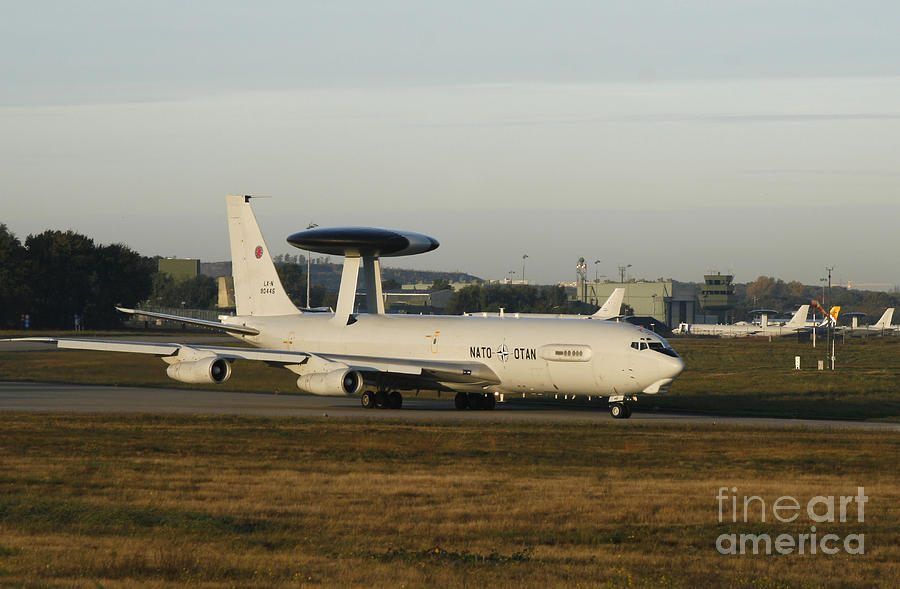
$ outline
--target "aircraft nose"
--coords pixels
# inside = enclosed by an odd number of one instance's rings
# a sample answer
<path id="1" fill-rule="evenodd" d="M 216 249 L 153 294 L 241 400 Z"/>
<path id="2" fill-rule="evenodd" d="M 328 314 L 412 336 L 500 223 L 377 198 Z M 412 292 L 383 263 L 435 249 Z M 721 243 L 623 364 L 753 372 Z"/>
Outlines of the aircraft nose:
<path id="1" fill-rule="evenodd" d="M 670 356 L 662 359 L 662 370 L 665 378 L 675 379 L 684 370 L 685 364 L 681 357 L 675 356 Z"/>

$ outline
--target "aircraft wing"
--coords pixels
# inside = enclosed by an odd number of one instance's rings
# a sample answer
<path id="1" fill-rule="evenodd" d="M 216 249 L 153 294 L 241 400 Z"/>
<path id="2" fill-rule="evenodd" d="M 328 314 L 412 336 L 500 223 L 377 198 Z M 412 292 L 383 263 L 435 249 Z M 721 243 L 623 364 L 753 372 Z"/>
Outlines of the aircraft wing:
<path id="1" fill-rule="evenodd" d="M 492 370 L 482 363 L 462 361 L 422 361 L 404 358 L 376 357 L 338 354 L 312 354 L 300 351 L 275 350 L 229 346 L 215 346 L 94 339 L 38 337 L 28 338 L 19 338 L 15 340 L 56 344 L 59 349 L 72 349 L 149 354 L 164 357 L 181 355 L 183 350 L 194 356 L 216 356 L 230 360 L 249 360 L 281 365 L 303 365 L 312 358 L 322 361 L 338 363 L 363 372 L 382 372 L 433 382 L 476 384 L 496 384 L 501 381 Z"/>

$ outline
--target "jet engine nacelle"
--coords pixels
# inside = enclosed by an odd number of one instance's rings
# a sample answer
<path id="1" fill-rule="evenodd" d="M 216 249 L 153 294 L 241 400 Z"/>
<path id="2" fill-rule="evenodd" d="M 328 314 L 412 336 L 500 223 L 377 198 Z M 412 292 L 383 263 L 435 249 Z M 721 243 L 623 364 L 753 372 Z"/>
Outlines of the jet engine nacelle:
<path id="1" fill-rule="evenodd" d="M 191 361 L 180 361 L 169 365 L 166 372 L 169 377 L 180 382 L 191 383 L 209 383 L 220 384 L 226 382 L 232 373 L 230 364 L 226 359 L 216 356 L 212 356 Z"/>
<path id="2" fill-rule="evenodd" d="M 297 379 L 297 385 L 299 389 L 313 394 L 325 396 L 340 396 L 357 394 L 363 391 L 364 381 L 360 372 L 348 369 L 340 369 L 325 373 L 314 373 L 302 375 Z"/>

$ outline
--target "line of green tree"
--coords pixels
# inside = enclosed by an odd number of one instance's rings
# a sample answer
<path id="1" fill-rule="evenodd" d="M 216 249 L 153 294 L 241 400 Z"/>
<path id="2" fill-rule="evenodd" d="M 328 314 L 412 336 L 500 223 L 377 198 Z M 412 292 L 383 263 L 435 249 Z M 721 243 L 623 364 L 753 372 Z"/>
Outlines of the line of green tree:
<path id="1" fill-rule="evenodd" d="M 196 309 L 214 309 L 218 301 L 218 285 L 214 278 L 203 274 L 187 279 L 179 279 L 158 271 L 158 257 L 145 257 L 121 244 L 103 245 L 84 235 L 71 231 L 48 230 L 36 235 L 28 235 L 23 244 L 4 224 L 0 224 L 0 327 L 10 329 L 62 329 L 74 329 L 77 323 L 88 329 L 118 328 L 126 317 L 116 311 L 115 306 L 135 307 L 144 305 Z M 306 306 L 306 276 L 304 265 L 286 261 L 275 265 L 280 277 L 293 302 L 299 306 Z M 319 284 L 311 287 L 311 306 L 334 306 L 336 295 Z"/>
<path id="2" fill-rule="evenodd" d="M 218 303 L 218 285 L 215 279 L 203 274 L 188 279 L 177 279 L 166 273 L 154 272 L 152 276 L 152 288 L 143 304 L 161 307 L 181 307 L 191 309 L 215 309 Z M 287 262 L 285 263 L 276 263 L 275 267 L 281 281 L 292 302 L 299 307 L 306 307 L 306 278 L 305 269 L 301 264 Z M 322 285 L 312 285 L 310 295 L 312 306 L 335 306 L 337 294 L 328 292 Z"/>
<path id="3" fill-rule="evenodd" d="M 569 300 L 563 286 L 543 286 L 496 284 L 483 285 L 477 284 L 464 287 L 455 293 L 450 299 L 446 312 L 450 314 L 458 314 L 483 311 L 496 312 L 503 308 L 506 313 L 539 313 L 590 314 L 598 310 L 597 306 Z"/>
<path id="4" fill-rule="evenodd" d="M 96 245 L 92 239 L 72 231 L 49 231 L 27 237 L 23 245 L 4 225 L 0 223 L 0 322 L 6 328 L 23 328 L 27 320 L 31 328 L 73 328 L 78 317 L 82 325 L 94 328 L 119 325 L 115 305 L 132 306 L 145 299 L 151 290 L 155 263 L 151 258 L 143 257 L 122 244 Z"/>
<path id="5" fill-rule="evenodd" d="M 90 329 L 116 328 L 126 318 L 115 310 L 116 306 L 134 307 L 143 305 L 197 309 L 214 309 L 218 301 L 218 285 L 213 277 L 201 275 L 182 280 L 158 271 L 158 257 L 146 257 L 121 244 L 103 245 L 86 236 L 73 231 L 48 230 L 36 235 L 29 235 L 23 243 L 4 224 L 0 224 L 0 327 L 10 329 L 73 329 L 77 325 Z M 287 292 L 296 306 L 307 306 L 305 266 L 285 259 L 275 266 Z M 320 284 L 311 287 L 311 306 L 334 306 L 336 295 Z"/>

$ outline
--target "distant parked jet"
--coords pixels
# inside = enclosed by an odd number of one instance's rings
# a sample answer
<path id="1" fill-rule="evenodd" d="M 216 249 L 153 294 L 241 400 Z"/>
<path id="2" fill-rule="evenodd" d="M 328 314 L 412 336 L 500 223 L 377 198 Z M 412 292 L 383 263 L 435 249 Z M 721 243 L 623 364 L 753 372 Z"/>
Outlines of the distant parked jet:
<path id="1" fill-rule="evenodd" d="M 895 308 L 887 308 L 879 320 L 873 324 L 860 326 L 857 323 L 857 314 L 853 314 L 853 320 L 849 330 L 852 332 L 875 332 L 880 333 L 887 332 L 891 332 L 900 328 L 900 325 L 892 325 L 891 323 Z"/>
<path id="2" fill-rule="evenodd" d="M 725 337 L 778 336 L 795 334 L 799 331 L 804 331 L 808 329 L 806 321 L 810 305 L 802 305 L 794 314 L 791 319 L 783 324 L 777 323 L 770 323 L 765 319 L 759 324 L 746 323 L 730 324 L 692 324 L 682 323 L 673 332 L 679 334 L 702 335 Z"/>
<path id="3" fill-rule="evenodd" d="M 509 313 L 489 312 L 481 312 L 465 313 L 464 316 L 477 317 L 494 317 L 499 316 L 519 318 L 548 318 L 571 319 L 584 319 L 607 320 L 616 319 L 622 317 L 620 312 L 624 296 L 625 289 L 621 287 L 615 289 L 597 312 L 591 315 L 555 314 L 523 313 Z"/>

